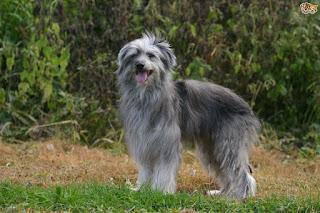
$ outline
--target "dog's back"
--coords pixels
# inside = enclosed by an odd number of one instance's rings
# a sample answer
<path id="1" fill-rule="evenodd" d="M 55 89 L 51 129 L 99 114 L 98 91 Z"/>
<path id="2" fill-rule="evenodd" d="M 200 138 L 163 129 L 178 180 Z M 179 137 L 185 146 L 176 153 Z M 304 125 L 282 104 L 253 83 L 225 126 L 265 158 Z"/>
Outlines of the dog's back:
<path id="1" fill-rule="evenodd" d="M 214 140 L 218 136 L 220 131 L 224 130 L 228 126 L 233 125 L 232 129 L 244 129 L 248 126 L 253 126 L 257 131 L 260 127 L 260 124 L 252 112 L 248 104 L 241 98 L 229 89 L 212 83 L 201 82 L 194 80 L 188 80 L 184 81 L 179 81 L 175 82 L 176 89 L 180 97 L 180 107 L 181 109 L 180 124 L 183 136 L 185 139 L 192 140 L 197 140 L 198 138 L 209 137 Z"/>

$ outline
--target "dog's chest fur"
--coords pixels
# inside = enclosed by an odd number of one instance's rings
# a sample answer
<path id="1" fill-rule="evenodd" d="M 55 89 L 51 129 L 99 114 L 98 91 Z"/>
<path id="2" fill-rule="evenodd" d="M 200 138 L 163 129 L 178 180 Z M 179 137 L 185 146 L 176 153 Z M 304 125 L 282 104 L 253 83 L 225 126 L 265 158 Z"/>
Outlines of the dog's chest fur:
<path id="1" fill-rule="evenodd" d="M 169 126 L 180 135 L 180 131 L 176 113 L 179 113 L 179 105 L 176 94 L 167 95 L 169 94 L 166 87 L 149 88 L 140 88 L 134 89 L 122 94 L 120 101 L 120 114 L 124 127 L 126 139 L 130 153 L 135 160 L 140 161 L 141 156 L 147 156 L 149 158 L 157 158 L 156 153 L 160 153 L 162 146 L 166 146 L 163 141 L 170 143 L 170 139 L 166 139 L 166 135 L 162 130 Z M 140 155 L 142 151 L 145 155 Z M 148 156 L 152 154 L 153 156 Z"/>

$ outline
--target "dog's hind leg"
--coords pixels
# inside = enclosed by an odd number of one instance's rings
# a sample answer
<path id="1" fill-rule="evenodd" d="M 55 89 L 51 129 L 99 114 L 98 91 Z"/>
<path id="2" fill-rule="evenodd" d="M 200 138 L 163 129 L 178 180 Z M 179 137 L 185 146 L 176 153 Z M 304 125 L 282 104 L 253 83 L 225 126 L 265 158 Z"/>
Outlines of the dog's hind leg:
<path id="1" fill-rule="evenodd" d="M 213 172 L 216 180 L 218 181 L 220 188 L 219 190 L 212 190 L 207 193 L 211 195 L 216 195 L 225 196 L 233 198 L 244 198 L 252 196 L 255 196 L 256 182 L 254 178 L 249 174 L 247 170 L 248 164 L 248 157 L 247 150 L 236 149 L 232 149 L 228 148 L 229 142 L 224 142 L 225 146 L 210 146 L 207 140 L 206 142 L 201 142 L 197 144 L 197 151 L 201 164 L 209 173 Z"/>
<path id="2" fill-rule="evenodd" d="M 217 171 L 217 169 L 219 166 L 214 157 L 214 147 L 210 145 L 211 146 L 206 146 L 206 144 L 210 144 L 210 141 L 206 140 L 202 141 L 200 140 L 196 142 L 196 149 L 197 155 L 199 159 L 201 165 L 203 169 L 207 171 L 210 177 L 214 172 L 214 180 L 218 178 L 215 177 L 217 176 L 215 171 Z M 222 191 L 218 190 L 211 190 L 207 192 L 209 196 L 210 195 L 220 195 Z"/>
<path id="3" fill-rule="evenodd" d="M 221 194 L 229 197 L 236 198 L 246 198 L 251 196 L 254 197 L 256 189 L 256 183 L 255 179 L 251 176 L 247 170 L 248 161 L 242 159 L 238 155 L 233 153 L 228 153 L 230 154 L 226 157 L 227 159 L 224 165 L 221 165 L 217 172 L 217 179 L 220 185 L 221 189 Z M 241 155 L 241 153 L 238 154 Z"/>
<path id="4" fill-rule="evenodd" d="M 244 198 L 251 197 L 255 196 L 256 186 L 256 182 L 254 178 L 244 169 L 243 170 L 242 168 L 240 173 L 238 173 L 238 169 L 235 171 L 226 171 L 226 170 L 219 173 L 217 177 L 221 190 L 220 194 L 228 197 L 235 198 Z"/>
<path id="5" fill-rule="evenodd" d="M 180 142 L 179 143 L 174 145 L 177 146 L 172 149 L 168 147 L 169 148 L 168 150 L 164 150 L 164 153 L 162 153 L 157 166 L 154 173 L 152 184 L 152 186 L 154 189 L 163 191 L 165 193 L 174 193 L 176 190 L 176 179 L 178 170 L 180 166 L 181 160 L 181 158 L 182 146 Z"/>
<path id="6" fill-rule="evenodd" d="M 249 160 L 248 158 L 252 142 L 256 140 L 256 135 L 254 131 L 250 131 L 250 126 L 243 126 L 247 128 L 228 128 L 222 129 L 218 137 L 216 137 L 216 142 L 214 146 L 214 154 L 213 158 L 215 158 L 218 166 L 215 167 L 215 173 L 218 181 L 221 188 L 221 195 L 223 195 L 234 198 L 246 198 L 251 196 L 254 197 L 256 189 L 256 183 L 255 179 L 251 176 L 247 170 L 249 164 Z"/>
<path id="7" fill-rule="evenodd" d="M 230 177 L 220 174 L 217 178 L 221 188 L 220 190 L 212 190 L 208 191 L 208 195 L 216 196 L 226 196 L 234 198 L 246 198 L 251 196 L 255 196 L 256 185 L 256 181 L 255 180 L 249 173 L 245 172 L 243 172 L 240 179 L 239 177 L 237 182 L 234 179 L 230 179 Z M 236 190 L 231 190 L 234 189 Z"/>

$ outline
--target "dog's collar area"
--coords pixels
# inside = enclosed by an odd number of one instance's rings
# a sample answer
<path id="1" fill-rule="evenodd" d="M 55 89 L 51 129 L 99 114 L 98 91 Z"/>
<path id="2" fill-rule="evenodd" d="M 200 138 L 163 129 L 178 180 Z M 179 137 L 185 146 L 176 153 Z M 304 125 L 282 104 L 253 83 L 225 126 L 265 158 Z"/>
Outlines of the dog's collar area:
<path id="1" fill-rule="evenodd" d="M 136 71 L 136 79 L 138 83 L 144 83 L 153 72 L 152 70 L 144 70 L 142 71 Z"/>

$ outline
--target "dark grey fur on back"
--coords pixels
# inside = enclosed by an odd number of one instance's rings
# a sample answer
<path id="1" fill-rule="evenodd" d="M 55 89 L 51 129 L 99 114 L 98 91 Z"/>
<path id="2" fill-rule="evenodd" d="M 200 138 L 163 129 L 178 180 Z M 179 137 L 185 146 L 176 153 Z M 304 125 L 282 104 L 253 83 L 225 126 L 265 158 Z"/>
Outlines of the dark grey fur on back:
<path id="1" fill-rule="evenodd" d="M 260 127 L 260 123 L 253 114 L 250 108 L 246 102 L 230 90 L 215 84 L 191 80 L 172 82 L 172 70 L 176 63 L 176 58 L 168 43 L 148 32 L 140 39 L 135 40 L 125 45 L 119 53 L 119 68 L 116 72 L 118 79 L 117 83 L 121 94 L 119 110 L 124 127 L 126 139 L 131 156 L 139 165 L 138 189 L 144 184 L 150 184 L 154 188 L 170 193 L 174 193 L 176 189 L 176 176 L 180 165 L 183 142 L 190 142 L 195 143 L 201 164 L 208 172 L 213 173 L 221 188 L 221 195 L 242 198 L 255 195 L 255 180 L 248 172 L 248 157 L 251 147 L 258 139 L 257 133 Z M 143 69 L 138 69 L 138 64 L 143 64 Z"/>

